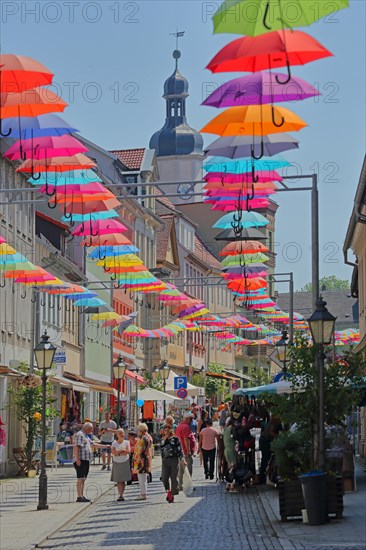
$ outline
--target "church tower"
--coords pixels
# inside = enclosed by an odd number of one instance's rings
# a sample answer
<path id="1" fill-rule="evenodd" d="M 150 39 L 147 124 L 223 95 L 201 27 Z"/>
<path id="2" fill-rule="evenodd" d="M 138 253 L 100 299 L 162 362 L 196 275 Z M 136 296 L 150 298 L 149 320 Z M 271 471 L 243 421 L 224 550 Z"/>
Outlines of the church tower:
<path id="1" fill-rule="evenodd" d="M 162 191 L 166 193 L 176 193 L 178 183 L 202 180 L 203 144 L 203 139 L 200 133 L 188 125 L 186 115 L 186 100 L 188 96 L 188 80 L 178 71 L 178 62 L 182 53 L 177 49 L 172 53 L 175 60 L 175 69 L 173 73 L 165 82 L 163 96 L 166 102 L 166 118 L 164 126 L 151 137 L 149 148 L 155 149 L 157 158 L 160 180 L 164 182 L 178 182 L 169 186 L 163 186 Z M 175 204 L 191 202 L 201 202 L 201 197 L 193 197 L 187 201 L 174 196 L 171 201 Z M 196 184 L 194 191 L 198 192 L 202 190 L 202 184 Z M 184 188 L 188 186 L 180 186 Z"/>

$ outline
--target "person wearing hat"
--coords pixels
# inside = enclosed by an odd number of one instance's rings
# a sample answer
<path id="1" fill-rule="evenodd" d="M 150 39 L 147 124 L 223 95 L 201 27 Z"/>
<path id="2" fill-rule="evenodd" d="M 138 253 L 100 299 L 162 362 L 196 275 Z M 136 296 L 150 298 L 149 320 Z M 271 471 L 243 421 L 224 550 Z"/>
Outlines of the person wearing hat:
<path id="1" fill-rule="evenodd" d="M 2 455 L 3 447 L 7 446 L 6 445 L 6 433 L 4 428 L 5 424 L 0 415 L 0 464 L 2 461 Z"/>
<path id="2" fill-rule="evenodd" d="M 196 451 L 196 441 L 193 433 L 190 426 L 194 415 L 190 412 L 186 412 L 183 417 L 182 422 L 178 426 L 176 430 L 176 435 L 180 441 L 183 452 L 184 457 L 184 461 L 180 461 L 179 473 L 178 477 L 179 483 L 179 490 L 183 490 L 183 475 L 186 465 L 191 476 L 193 471 L 193 456 Z"/>

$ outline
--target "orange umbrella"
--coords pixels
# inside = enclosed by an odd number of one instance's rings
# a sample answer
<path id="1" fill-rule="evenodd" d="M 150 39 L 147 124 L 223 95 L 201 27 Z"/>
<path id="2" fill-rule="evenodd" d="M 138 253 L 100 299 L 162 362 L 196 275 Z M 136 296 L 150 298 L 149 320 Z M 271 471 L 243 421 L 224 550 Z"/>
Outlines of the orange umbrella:
<path id="1" fill-rule="evenodd" d="M 257 241 L 249 240 L 251 241 L 237 241 L 231 242 L 224 247 L 220 253 L 220 256 L 232 256 L 244 254 L 253 254 L 257 252 L 268 252 L 269 248 L 265 246 L 261 243 Z"/>
<path id="2" fill-rule="evenodd" d="M 265 279 L 258 277 L 260 278 L 254 278 L 246 280 L 242 278 L 241 279 L 233 280 L 228 284 L 228 288 L 234 292 L 239 293 L 244 293 L 250 290 L 256 290 L 260 288 L 264 288 L 267 287 L 267 283 Z"/>
<path id="3" fill-rule="evenodd" d="M 74 204 L 71 201 L 65 205 L 65 212 L 68 214 L 76 213 L 74 214 L 84 214 L 96 212 L 108 211 L 121 206 L 121 203 L 115 198 L 104 200 L 94 200 L 86 203 L 84 202 Z"/>
<path id="4" fill-rule="evenodd" d="M 28 159 L 21 164 L 16 170 L 16 172 L 34 173 L 39 172 L 62 172 L 85 169 L 95 167 L 96 165 L 91 159 L 82 153 L 77 154 L 69 157 L 56 157 L 49 159 Z"/>
<path id="5" fill-rule="evenodd" d="M 290 110 L 282 107 L 266 105 L 255 105 L 236 107 L 232 107 L 219 114 L 200 130 L 202 132 L 216 134 L 223 136 L 256 135 L 263 136 L 274 133 L 300 130 L 307 125 L 303 120 Z M 274 124 L 272 116 L 279 121 L 283 120 L 283 124 L 279 125 Z M 272 112 L 273 108 L 274 114 Z"/>
<path id="6" fill-rule="evenodd" d="M 126 273 L 135 273 L 139 272 L 146 271 L 148 270 L 146 266 L 144 265 L 133 265 L 128 267 L 124 267 L 116 265 L 117 266 L 113 266 L 108 269 L 108 272 L 112 272 L 117 274 Z"/>
<path id="7" fill-rule="evenodd" d="M 121 234 L 109 234 L 107 235 L 92 237 L 83 240 L 80 244 L 82 246 L 96 246 L 113 245 L 111 246 L 120 245 L 127 245 L 131 244 L 131 241 Z"/>
<path id="8" fill-rule="evenodd" d="M 83 193 L 70 195 L 57 195 L 57 203 L 86 203 L 96 201 L 102 201 L 114 198 L 116 196 L 106 189 L 105 192 L 96 193 L 92 194 Z"/>
<path id="9" fill-rule="evenodd" d="M 1 118 L 22 117 L 33 117 L 44 114 L 64 111 L 68 104 L 53 92 L 46 88 L 36 88 L 34 89 L 16 93 L 2 93 L 0 96 L 0 106 Z"/>

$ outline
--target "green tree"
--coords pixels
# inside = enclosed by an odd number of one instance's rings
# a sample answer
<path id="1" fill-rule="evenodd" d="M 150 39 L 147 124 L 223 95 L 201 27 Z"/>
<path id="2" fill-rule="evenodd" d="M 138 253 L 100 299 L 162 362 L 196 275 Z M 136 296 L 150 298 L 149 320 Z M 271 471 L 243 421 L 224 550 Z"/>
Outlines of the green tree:
<path id="1" fill-rule="evenodd" d="M 247 365 L 248 369 L 247 375 L 251 378 L 250 386 L 259 386 L 267 384 L 272 381 L 270 377 L 266 371 L 262 367 L 258 366 L 254 360 L 250 360 Z"/>
<path id="2" fill-rule="evenodd" d="M 28 462 L 28 467 L 31 467 L 34 445 L 36 438 L 41 436 L 42 430 L 42 385 L 34 386 L 25 384 L 33 382 L 40 383 L 40 377 L 32 375 L 25 375 L 23 379 L 19 379 L 16 385 L 11 385 L 8 391 L 10 399 L 8 407 L 10 414 L 14 414 L 17 419 L 22 422 L 22 426 L 26 437 L 26 443 L 25 450 Z M 48 421 L 58 417 L 58 412 L 54 407 L 55 399 L 52 392 L 52 385 L 47 382 L 46 407 L 46 416 Z M 28 365 L 22 362 L 18 369 L 22 372 L 29 372 Z"/>
<path id="3" fill-rule="evenodd" d="M 143 389 L 147 387 L 153 388 L 160 391 L 163 391 L 164 385 L 163 379 L 160 376 L 152 375 L 152 373 L 144 373 L 144 382 L 138 386 Z"/>
<path id="4" fill-rule="evenodd" d="M 348 280 L 343 280 L 338 278 L 334 275 L 330 276 L 322 277 L 319 281 L 319 288 L 325 287 L 325 290 L 350 290 L 350 284 Z M 307 283 L 304 287 L 299 290 L 299 292 L 312 292 L 312 283 Z"/>
<path id="5" fill-rule="evenodd" d="M 205 383 L 205 392 L 207 397 L 211 398 L 215 396 L 220 396 L 223 398 L 228 392 L 228 386 L 227 381 L 221 378 L 206 376 Z M 208 372 L 219 374 L 223 373 L 223 370 L 221 366 L 217 364 L 208 364 Z"/>
<path id="6" fill-rule="evenodd" d="M 304 442 L 304 446 L 315 447 L 315 437 L 319 414 L 318 377 L 316 364 L 314 360 L 316 348 L 308 346 L 307 340 L 298 338 L 291 352 L 291 375 L 292 393 L 280 395 L 264 395 L 263 399 L 268 409 L 277 415 L 282 422 L 289 425 L 296 424 L 297 430 Z M 362 386 L 362 381 L 366 371 L 366 352 L 361 352 L 355 355 L 350 352 L 332 362 L 327 364 L 324 370 L 324 419 L 326 424 L 332 426 L 344 426 L 345 419 L 353 407 L 360 401 L 362 390 L 356 389 Z M 314 467 L 314 457 L 307 452 L 306 457 L 298 451 L 298 461 L 302 457 L 298 467 L 303 471 L 310 466 Z M 282 449 L 282 439 L 291 438 L 291 434 L 281 434 L 273 447 L 276 455 L 276 446 Z M 287 448 L 290 441 L 286 441 Z M 281 456 L 277 457 L 281 462 Z"/>

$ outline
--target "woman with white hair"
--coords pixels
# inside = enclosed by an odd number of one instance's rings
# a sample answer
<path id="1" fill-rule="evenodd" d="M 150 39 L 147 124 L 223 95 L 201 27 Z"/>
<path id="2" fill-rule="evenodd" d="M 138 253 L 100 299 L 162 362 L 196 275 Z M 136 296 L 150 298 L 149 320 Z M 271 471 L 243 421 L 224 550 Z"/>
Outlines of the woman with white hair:
<path id="1" fill-rule="evenodd" d="M 131 474 L 129 458 L 130 448 L 129 441 L 124 439 L 124 430 L 120 428 L 115 431 L 117 439 L 111 445 L 111 450 L 113 461 L 111 477 L 111 481 L 116 482 L 119 495 L 116 501 L 123 501 L 125 500 L 123 496 L 126 482 L 131 481 Z"/>
<path id="2" fill-rule="evenodd" d="M 134 449 L 133 462 L 133 471 L 137 474 L 140 487 L 140 496 L 135 500 L 147 500 L 147 477 L 151 470 L 151 455 L 150 446 L 151 448 L 150 440 L 148 436 L 148 426 L 144 423 L 138 424 L 138 439 Z"/>

